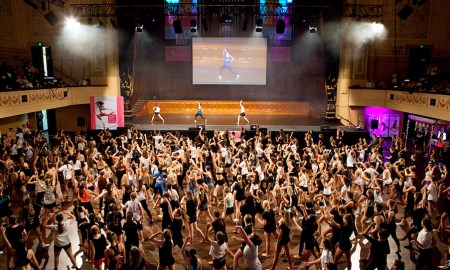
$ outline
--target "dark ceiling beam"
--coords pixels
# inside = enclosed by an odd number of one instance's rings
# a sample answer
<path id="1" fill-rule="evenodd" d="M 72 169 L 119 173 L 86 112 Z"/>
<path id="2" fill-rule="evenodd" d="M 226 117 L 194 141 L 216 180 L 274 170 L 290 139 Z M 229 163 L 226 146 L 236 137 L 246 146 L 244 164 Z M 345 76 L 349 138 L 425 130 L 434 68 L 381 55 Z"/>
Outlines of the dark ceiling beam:
<path id="1" fill-rule="evenodd" d="M 200 14 L 205 15 L 220 15 L 221 10 L 227 10 L 234 15 L 248 14 L 249 10 L 257 15 L 264 16 L 282 16 L 286 15 L 295 16 L 299 16 L 303 10 L 318 9 L 322 11 L 335 12 L 341 11 L 343 17 L 364 18 L 381 18 L 383 5 L 371 5 L 349 4 L 329 6 L 330 5 L 322 5 L 308 6 L 297 4 L 288 5 L 284 6 L 271 4 L 266 4 L 262 5 L 256 4 L 222 4 L 218 5 L 190 3 L 170 4 L 132 4 L 128 5 L 106 4 L 70 4 L 70 15 L 77 17 L 112 17 L 117 16 L 117 10 L 121 8 L 133 9 L 134 8 L 164 8 L 164 15 L 169 16 L 191 16 Z M 260 12 L 253 12 L 257 10 Z"/>

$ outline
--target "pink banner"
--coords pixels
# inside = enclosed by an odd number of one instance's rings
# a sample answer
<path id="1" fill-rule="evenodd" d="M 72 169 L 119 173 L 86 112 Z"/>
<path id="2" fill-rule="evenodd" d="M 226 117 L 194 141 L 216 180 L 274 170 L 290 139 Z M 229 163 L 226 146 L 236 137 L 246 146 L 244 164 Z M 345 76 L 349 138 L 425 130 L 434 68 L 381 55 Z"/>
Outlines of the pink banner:
<path id="1" fill-rule="evenodd" d="M 174 61 L 178 61 L 187 62 L 191 61 L 191 47 L 185 46 L 170 46 L 166 47 L 166 60 L 167 62 Z"/>
<path id="2" fill-rule="evenodd" d="M 269 50 L 269 60 L 273 62 L 290 62 L 291 60 L 291 48 L 289 47 L 271 47 Z"/>
<path id="3" fill-rule="evenodd" d="M 124 101 L 123 97 L 90 97 L 91 129 L 103 129 L 107 128 L 111 130 L 115 130 L 119 127 L 124 127 L 124 109 L 123 107 Z"/>

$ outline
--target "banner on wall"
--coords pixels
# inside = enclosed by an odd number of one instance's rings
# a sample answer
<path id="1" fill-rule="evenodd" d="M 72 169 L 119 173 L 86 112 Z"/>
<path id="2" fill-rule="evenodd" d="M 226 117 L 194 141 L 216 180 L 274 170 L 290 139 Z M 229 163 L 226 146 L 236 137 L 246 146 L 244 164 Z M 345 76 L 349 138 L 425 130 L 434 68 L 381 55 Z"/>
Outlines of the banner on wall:
<path id="1" fill-rule="evenodd" d="M 103 97 L 90 97 L 90 109 L 91 129 L 103 129 L 107 128 L 111 130 L 115 130 L 119 127 L 124 127 L 124 100 L 122 96 L 107 96 Z"/>

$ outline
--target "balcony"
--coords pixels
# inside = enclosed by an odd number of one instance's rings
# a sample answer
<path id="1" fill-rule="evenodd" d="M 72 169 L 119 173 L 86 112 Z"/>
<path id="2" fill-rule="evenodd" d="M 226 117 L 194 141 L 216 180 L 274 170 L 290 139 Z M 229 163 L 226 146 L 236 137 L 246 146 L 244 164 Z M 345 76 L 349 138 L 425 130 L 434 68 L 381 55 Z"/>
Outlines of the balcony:
<path id="1" fill-rule="evenodd" d="M 90 104 L 90 96 L 113 96 L 117 94 L 106 86 L 88 86 L 84 87 L 71 87 L 52 89 L 41 89 L 18 91 L 0 92 L 0 118 L 2 118 L 29 113 L 44 110 L 83 104 Z"/>

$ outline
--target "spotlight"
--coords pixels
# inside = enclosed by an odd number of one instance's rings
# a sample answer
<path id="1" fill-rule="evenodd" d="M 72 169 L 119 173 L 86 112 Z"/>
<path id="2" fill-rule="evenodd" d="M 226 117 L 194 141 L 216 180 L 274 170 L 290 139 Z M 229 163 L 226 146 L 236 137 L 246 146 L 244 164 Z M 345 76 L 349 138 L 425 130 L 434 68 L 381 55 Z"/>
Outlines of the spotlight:
<path id="1" fill-rule="evenodd" d="M 98 20 L 97 24 L 94 26 L 95 28 L 102 32 L 106 32 L 106 27 L 102 21 L 100 20 Z"/>
<path id="2" fill-rule="evenodd" d="M 309 26 L 309 32 L 312 33 L 317 33 L 317 27 Z"/>
<path id="3" fill-rule="evenodd" d="M 80 24 L 77 20 L 76 18 L 70 17 L 66 19 L 66 25 L 72 28 L 77 28 L 81 25 Z"/>
<path id="4" fill-rule="evenodd" d="M 144 27 L 142 23 L 137 23 L 135 29 L 136 32 L 143 32 Z"/>
<path id="5" fill-rule="evenodd" d="M 193 33 L 197 32 L 197 23 L 195 19 L 191 19 L 190 23 L 191 23 L 190 29 L 191 33 Z"/>
<path id="6" fill-rule="evenodd" d="M 263 26 L 262 27 L 263 23 L 263 22 L 261 18 L 258 18 L 256 21 L 256 32 L 262 32 Z"/>

